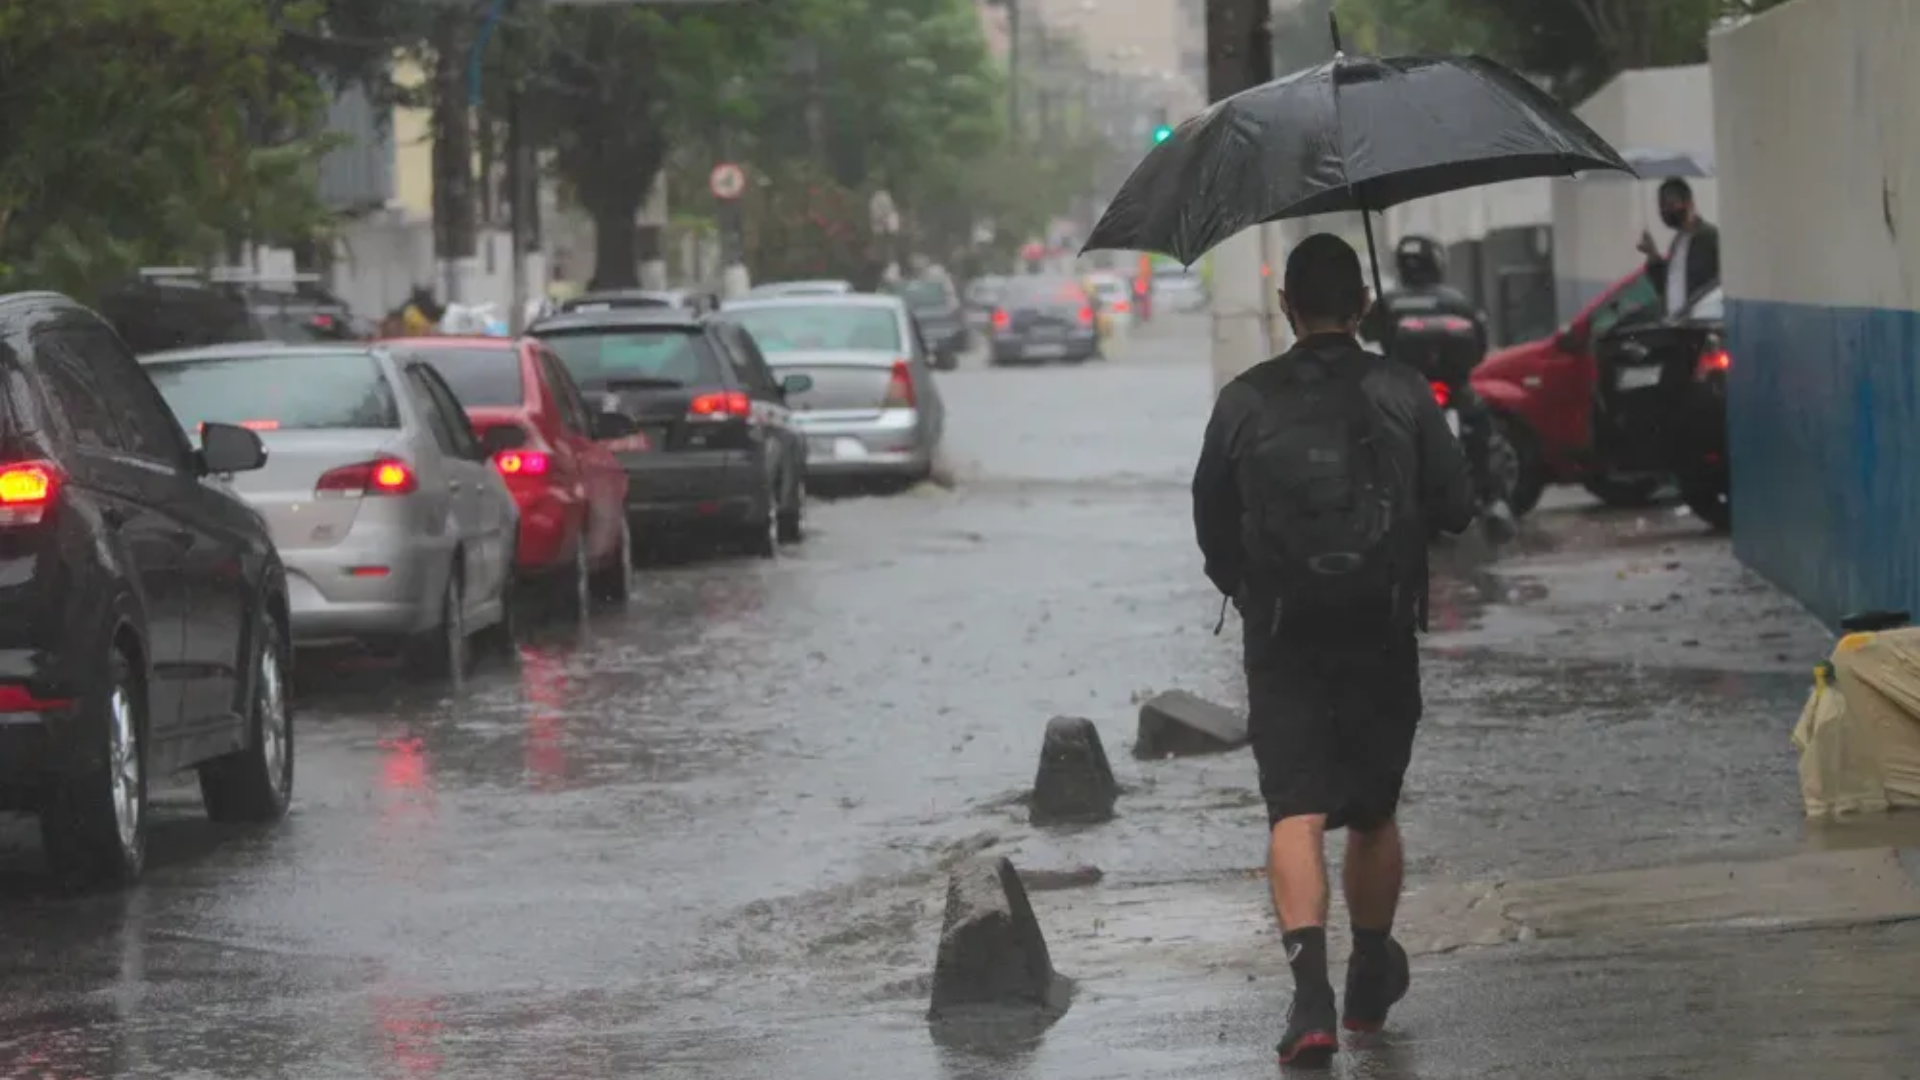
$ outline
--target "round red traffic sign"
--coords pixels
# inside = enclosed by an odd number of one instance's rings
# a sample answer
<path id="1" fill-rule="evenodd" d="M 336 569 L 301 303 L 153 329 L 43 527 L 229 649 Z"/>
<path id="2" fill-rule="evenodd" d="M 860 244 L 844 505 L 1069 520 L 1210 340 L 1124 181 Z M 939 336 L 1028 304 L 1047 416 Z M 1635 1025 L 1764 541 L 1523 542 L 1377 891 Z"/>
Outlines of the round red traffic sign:
<path id="1" fill-rule="evenodd" d="M 745 176 L 740 166 L 732 163 L 722 163 L 715 166 L 710 175 L 709 185 L 711 193 L 717 198 L 724 200 L 732 200 L 740 197 L 745 187 Z"/>

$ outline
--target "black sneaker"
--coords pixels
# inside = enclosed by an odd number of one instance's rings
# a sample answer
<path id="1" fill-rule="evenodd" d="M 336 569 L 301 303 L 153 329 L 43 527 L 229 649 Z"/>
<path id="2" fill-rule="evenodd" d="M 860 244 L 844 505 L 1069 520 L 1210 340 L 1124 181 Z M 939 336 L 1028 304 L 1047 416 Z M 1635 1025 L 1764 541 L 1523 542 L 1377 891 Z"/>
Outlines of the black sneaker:
<path id="1" fill-rule="evenodd" d="M 1370 961 L 1357 954 L 1350 959 L 1347 975 L 1343 1026 L 1349 1031 L 1365 1033 L 1378 1032 L 1384 1025 L 1390 1008 L 1405 996 L 1410 986 L 1410 969 L 1408 957 L 1403 947 L 1395 940 L 1388 937 L 1383 955 Z"/>
<path id="2" fill-rule="evenodd" d="M 1337 1012 L 1329 991 L 1323 998 L 1304 1000 L 1297 993 L 1289 1009 L 1286 1031 L 1277 1048 L 1280 1065 L 1293 1068 L 1325 1069 L 1329 1067 L 1339 1044 L 1337 1034 Z"/>

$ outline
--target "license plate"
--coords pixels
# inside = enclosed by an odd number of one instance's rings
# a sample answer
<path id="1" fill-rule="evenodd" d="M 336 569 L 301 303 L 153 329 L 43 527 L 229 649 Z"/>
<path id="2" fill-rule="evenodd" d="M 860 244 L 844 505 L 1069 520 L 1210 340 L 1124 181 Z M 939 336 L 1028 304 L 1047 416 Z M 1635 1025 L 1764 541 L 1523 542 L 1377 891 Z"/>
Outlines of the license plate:
<path id="1" fill-rule="evenodd" d="M 1051 358 L 1064 356 L 1066 351 L 1065 346 L 1060 344 L 1034 344 L 1026 347 L 1023 351 L 1024 356 L 1038 358 Z"/>
<path id="2" fill-rule="evenodd" d="M 1460 418 L 1458 412 L 1452 409 L 1445 410 L 1445 418 L 1448 426 L 1452 434 L 1457 438 L 1460 436 L 1461 428 Z"/>
<path id="3" fill-rule="evenodd" d="M 1662 370 L 1658 365 L 1652 366 L 1622 368 L 1617 375 L 1617 388 L 1621 390 L 1629 390 L 1647 388 L 1659 385 Z"/>
<path id="4" fill-rule="evenodd" d="M 1062 337 L 1062 329 L 1056 326 L 1041 326 L 1031 329 L 1032 336 L 1039 339 L 1049 339 Z"/>

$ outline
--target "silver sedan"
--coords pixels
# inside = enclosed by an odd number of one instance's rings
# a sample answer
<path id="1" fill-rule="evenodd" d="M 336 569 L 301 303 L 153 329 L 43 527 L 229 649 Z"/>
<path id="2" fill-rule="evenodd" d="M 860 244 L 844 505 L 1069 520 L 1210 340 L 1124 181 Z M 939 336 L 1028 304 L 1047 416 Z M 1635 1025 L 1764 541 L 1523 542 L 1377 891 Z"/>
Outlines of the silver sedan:
<path id="1" fill-rule="evenodd" d="M 432 674 L 450 674 L 468 667 L 470 636 L 485 632 L 498 647 L 512 644 L 510 596 L 519 511 L 455 398 L 431 365 L 374 347 L 242 344 L 148 355 L 141 362 L 187 431 L 197 432 L 205 421 L 235 423 L 258 432 L 269 453 L 264 469 L 231 477 L 232 489 L 263 515 L 286 567 L 293 636 L 301 646 L 353 641 L 405 648 L 417 665 Z"/>
<path id="2" fill-rule="evenodd" d="M 741 299 L 723 304 L 720 316 L 749 330 L 776 376 L 807 375 L 811 387 L 788 396 L 793 425 L 808 438 L 808 476 L 816 478 L 924 480 L 930 473 L 944 429 L 945 407 L 934 380 L 932 350 L 904 302 L 893 295 L 852 294 L 837 296 L 796 296 Z"/>

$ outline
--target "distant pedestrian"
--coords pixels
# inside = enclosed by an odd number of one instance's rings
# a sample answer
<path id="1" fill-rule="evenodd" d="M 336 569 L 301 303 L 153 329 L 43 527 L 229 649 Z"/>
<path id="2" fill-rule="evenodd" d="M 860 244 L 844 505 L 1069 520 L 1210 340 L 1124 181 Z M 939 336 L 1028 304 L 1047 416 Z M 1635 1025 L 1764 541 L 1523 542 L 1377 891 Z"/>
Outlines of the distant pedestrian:
<path id="1" fill-rule="evenodd" d="M 1660 219 L 1675 234 L 1667 251 L 1663 254 L 1652 236 L 1644 229 L 1637 249 L 1646 256 L 1646 269 L 1650 282 L 1662 293 L 1669 316 L 1682 311 L 1690 299 L 1720 280 L 1720 238 L 1718 229 L 1699 215 L 1691 186 L 1684 179 L 1672 178 L 1661 184 L 1658 195 Z M 1677 265 L 1680 273 L 1672 272 Z"/>
<path id="2" fill-rule="evenodd" d="M 1343 239 L 1321 233 L 1304 240 L 1287 258 L 1281 301 L 1298 341 L 1292 349 L 1247 371 L 1222 389 L 1209 424 L 1193 482 L 1195 525 L 1207 575 L 1242 614 L 1251 739 L 1271 829 L 1267 873 L 1296 989 L 1278 1052 L 1283 1065 L 1325 1066 L 1338 1046 L 1336 1004 L 1328 970 L 1326 928 L 1330 902 L 1323 847 L 1325 829 L 1349 829 L 1344 879 L 1354 950 L 1347 968 L 1344 1023 L 1350 1031 L 1376 1031 L 1410 983 L 1406 951 L 1390 937 L 1402 880 L 1402 849 L 1395 814 L 1422 706 L 1415 629 L 1426 629 L 1427 543 L 1436 532 L 1458 533 L 1472 524 L 1476 500 L 1467 463 L 1426 383 L 1413 369 L 1363 350 L 1354 335 L 1369 303 L 1358 256 Z"/>

